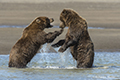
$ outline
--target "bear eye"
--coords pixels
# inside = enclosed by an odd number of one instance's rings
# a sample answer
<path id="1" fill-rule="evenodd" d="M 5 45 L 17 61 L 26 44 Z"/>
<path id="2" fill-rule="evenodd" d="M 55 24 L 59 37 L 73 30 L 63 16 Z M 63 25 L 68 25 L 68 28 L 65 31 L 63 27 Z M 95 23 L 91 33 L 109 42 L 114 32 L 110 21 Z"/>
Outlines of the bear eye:
<path id="1" fill-rule="evenodd" d="M 66 15 L 70 13 L 70 12 L 71 11 L 65 10 L 61 13 L 64 15 Z"/>
<path id="2" fill-rule="evenodd" d="M 39 23 L 42 21 L 40 19 L 36 19 L 36 22 Z"/>
<path id="3" fill-rule="evenodd" d="M 65 11 L 61 12 L 64 14 L 67 12 Z"/>

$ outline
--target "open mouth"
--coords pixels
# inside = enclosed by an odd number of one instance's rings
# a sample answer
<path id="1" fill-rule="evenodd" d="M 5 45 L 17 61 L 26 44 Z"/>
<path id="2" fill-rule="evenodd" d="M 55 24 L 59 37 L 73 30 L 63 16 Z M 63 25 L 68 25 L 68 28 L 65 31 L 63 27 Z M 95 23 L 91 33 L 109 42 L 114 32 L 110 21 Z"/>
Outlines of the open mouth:
<path id="1" fill-rule="evenodd" d="M 46 28 L 50 28 L 54 26 L 50 24 L 55 21 L 54 20 L 53 18 L 50 18 L 50 23 L 48 27 Z"/>
<path id="2" fill-rule="evenodd" d="M 50 28 L 54 26 L 49 23 L 47 26 L 47 28 Z"/>
<path id="3" fill-rule="evenodd" d="M 50 27 L 53 27 L 53 25 L 50 25 Z"/>

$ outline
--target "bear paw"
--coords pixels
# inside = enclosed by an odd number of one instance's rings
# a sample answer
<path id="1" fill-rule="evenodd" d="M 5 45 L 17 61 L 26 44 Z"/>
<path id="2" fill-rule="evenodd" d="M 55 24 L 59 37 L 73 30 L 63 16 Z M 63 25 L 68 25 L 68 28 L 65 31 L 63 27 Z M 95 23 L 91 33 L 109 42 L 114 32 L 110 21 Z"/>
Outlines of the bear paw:
<path id="1" fill-rule="evenodd" d="M 55 48 L 60 46 L 57 44 L 52 44 L 54 45 L 50 45 Z"/>
<path id="2" fill-rule="evenodd" d="M 62 52 L 63 52 L 67 49 L 61 48 L 57 51 Z"/>

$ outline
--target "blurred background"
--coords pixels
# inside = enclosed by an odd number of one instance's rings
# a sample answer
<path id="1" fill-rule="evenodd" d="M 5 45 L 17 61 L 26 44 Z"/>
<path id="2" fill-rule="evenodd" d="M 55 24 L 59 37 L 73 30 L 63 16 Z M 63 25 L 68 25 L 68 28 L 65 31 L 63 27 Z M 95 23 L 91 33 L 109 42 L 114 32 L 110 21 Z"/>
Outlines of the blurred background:
<path id="1" fill-rule="evenodd" d="M 64 8 L 71 8 L 75 10 L 75 11 L 79 13 L 79 15 L 86 19 L 87 22 L 89 27 L 89 33 L 93 42 L 95 47 L 95 51 L 120 51 L 120 47 L 119 43 L 120 39 L 120 0 L 0 0 L 0 54 L 9 54 L 10 51 L 12 47 L 21 36 L 23 29 L 23 27 L 25 27 L 31 23 L 36 17 L 41 16 L 46 16 L 50 18 L 54 18 L 55 21 L 53 22 L 54 28 L 48 29 L 47 32 L 52 32 L 55 30 L 59 30 L 58 26 L 59 26 L 60 21 L 59 18 L 60 14 Z M 62 38 L 64 38 L 67 31 L 68 30 L 64 30 L 63 34 L 56 38 L 55 42 L 52 43 L 54 43 Z M 20 27 L 18 28 L 15 27 Z M 91 30 L 90 28 L 91 26 Z"/>
<path id="2" fill-rule="evenodd" d="M 27 25 L 35 18 L 39 16 L 46 16 L 51 17 L 55 19 L 54 25 L 57 26 L 59 26 L 59 16 L 61 12 L 64 8 L 71 8 L 78 12 L 80 16 L 84 17 L 87 21 L 88 22 L 88 26 L 93 27 L 97 27 L 114 28 L 119 28 L 120 22 L 119 24 L 120 18 L 120 0 L 86 0 L 52 0 L 0 0 L 0 25 L 18 25 L 22 26 L 23 25 Z"/>

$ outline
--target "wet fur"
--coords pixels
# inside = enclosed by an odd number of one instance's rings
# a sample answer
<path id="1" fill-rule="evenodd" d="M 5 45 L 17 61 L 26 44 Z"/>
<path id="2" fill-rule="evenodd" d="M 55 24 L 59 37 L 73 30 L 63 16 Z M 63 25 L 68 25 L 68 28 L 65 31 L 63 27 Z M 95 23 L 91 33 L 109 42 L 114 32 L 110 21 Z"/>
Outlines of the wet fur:
<path id="1" fill-rule="evenodd" d="M 53 27 L 49 24 L 54 21 L 52 20 L 54 19 L 50 19 L 46 17 L 39 17 L 37 18 L 27 27 L 23 30 L 23 32 L 22 36 L 16 43 L 12 48 L 10 53 L 9 60 L 9 65 L 8 63 L 9 67 L 25 68 L 26 66 L 36 54 L 39 49 L 40 49 L 41 45 L 46 44 L 44 43 L 49 43 L 53 42 L 54 39 L 62 33 L 62 30 L 53 32 L 46 33 L 44 30 L 46 28 Z"/>
<path id="2" fill-rule="evenodd" d="M 77 14 L 78 13 L 70 9 L 64 9 L 60 15 L 60 20 L 61 22 L 60 27 L 63 28 L 67 26 L 68 26 L 68 31 L 66 35 L 65 39 L 58 41 L 59 42 L 52 45 L 53 47 L 57 47 L 61 46 L 59 50 L 59 52 L 64 52 L 69 46 L 71 50 L 71 53 L 74 58 L 77 62 L 77 68 L 88 68 L 92 67 L 94 59 L 94 45 L 89 35 L 87 28 L 87 24 L 86 20 L 82 18 L 82 17 Z"/>

